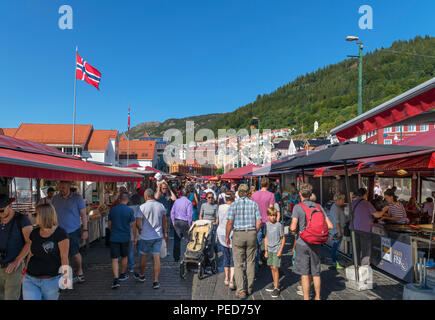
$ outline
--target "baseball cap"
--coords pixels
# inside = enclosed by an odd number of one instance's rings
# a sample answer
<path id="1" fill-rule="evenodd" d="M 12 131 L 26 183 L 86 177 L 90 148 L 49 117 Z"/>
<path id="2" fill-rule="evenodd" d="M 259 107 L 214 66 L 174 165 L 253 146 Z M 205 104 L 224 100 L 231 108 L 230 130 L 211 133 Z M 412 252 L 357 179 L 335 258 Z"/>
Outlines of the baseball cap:
<path id="1" fill-rule="evenodd" d="M 4 208 L 8 206 L 10 204 L 16 200 L 14 198 L 10 198 L 5 194 L 0 194 L 0 208 Z"/>

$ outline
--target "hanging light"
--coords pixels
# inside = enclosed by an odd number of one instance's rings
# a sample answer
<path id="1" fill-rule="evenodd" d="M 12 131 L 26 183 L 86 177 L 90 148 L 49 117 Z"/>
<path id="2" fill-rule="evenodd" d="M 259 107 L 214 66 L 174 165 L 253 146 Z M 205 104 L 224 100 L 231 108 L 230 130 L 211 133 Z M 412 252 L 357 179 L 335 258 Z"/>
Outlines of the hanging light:
<path id="1" fill-rule="evenodd" d="M 384 172 L 376 172 L 376 175 L 380 175 L 384 174 Z"/>
<path id="2" fill-rule="evenodd" d="M 412 179 L 415 180 L 417 179 L 417 175 L 414 173 L 413 172 Z"/>
<path id="3" fill-rule="evenodd" d="M 405 170 L 401 169 L 399 170 L 397 170 L 397 174 L 400 176 L 406 175 L 409 173 Z"/>

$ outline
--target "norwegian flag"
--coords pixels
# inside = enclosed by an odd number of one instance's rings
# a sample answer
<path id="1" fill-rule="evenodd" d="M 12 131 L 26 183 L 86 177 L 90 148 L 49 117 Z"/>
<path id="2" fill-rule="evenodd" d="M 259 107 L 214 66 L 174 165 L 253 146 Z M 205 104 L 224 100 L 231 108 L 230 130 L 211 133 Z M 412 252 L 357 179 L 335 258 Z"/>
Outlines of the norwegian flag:
<path id="1" fill-rule="evenodd" d="M 97 88 L 99 91 L 99 85 L 101 78 L 101 73 L 95 68 L 90 65 L 80 57 L 80 56 L 77 52 L 76 74 L 76 78 L 80 80 L 83 80 Z"/>
<path id="2" fill-rule="evenodd" d="M 130 125 L 130 107 L 129 105 L 128 114 L 128 133 L 129 135 Z"/>

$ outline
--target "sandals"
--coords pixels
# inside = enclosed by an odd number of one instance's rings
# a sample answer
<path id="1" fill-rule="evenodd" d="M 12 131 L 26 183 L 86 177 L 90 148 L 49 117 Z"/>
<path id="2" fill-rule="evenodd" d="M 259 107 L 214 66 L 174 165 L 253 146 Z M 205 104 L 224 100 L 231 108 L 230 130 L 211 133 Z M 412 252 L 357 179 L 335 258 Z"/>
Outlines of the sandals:
<path id="1" fill-rule="evenodd" d="M 229 287 L 231 290 L 235 290 L 235 286 L 233 281 L 232 281 L 230 282 L 229 283 Z"/>
<path id="2" fill-rule="evenodd" d="M 80 275 L 77 275 L 77 282 L 79 283 L 83 283 L 85 282 L 85 278 L 84 274 Z"/>
<path id="3" fill-rule="evenodd" d="M 224 280 L 224 285 L 227 286 L 229 285 L 229 281 L 228 280 Z"/>

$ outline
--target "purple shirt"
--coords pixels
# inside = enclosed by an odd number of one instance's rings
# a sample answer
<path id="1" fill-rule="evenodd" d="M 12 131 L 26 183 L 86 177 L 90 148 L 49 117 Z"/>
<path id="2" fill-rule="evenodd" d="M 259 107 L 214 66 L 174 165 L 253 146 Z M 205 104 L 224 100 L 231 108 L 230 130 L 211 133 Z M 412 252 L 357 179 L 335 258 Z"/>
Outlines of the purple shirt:
<path id="1" fill-rule="evenodd" d="M 354 229 L 357 230 L 367 232 L 371 232 L 373 215 L 376 211 L 373 205 L 368 201 L 358 197 L 352 203 L 352 207 L 354 211 Z"/>
<path id="2" fill-rule="evenodd" d="M 267 211 L 269 207 L 274 205 L 275 203 L 275 198 L 274 194 L 268 191 L 263 190 L 255 192 L 252 196 L 251 200 L 257 203 L 261 214 L 263 223 L 265 223 L 269 221 L 268 214 L 267 216 Z"/>
<path id="3" fill-rule="evenodd" d="M 192 202 L 186 197 L 183 196 L 175 201 L 172 207 L 171 214 L 171 219 L 173 224 L 175 224 L 175 219 L 183 220 L 188 222 L 190 227 L 191 223 L 192 225 L 193 207 Z"/>

